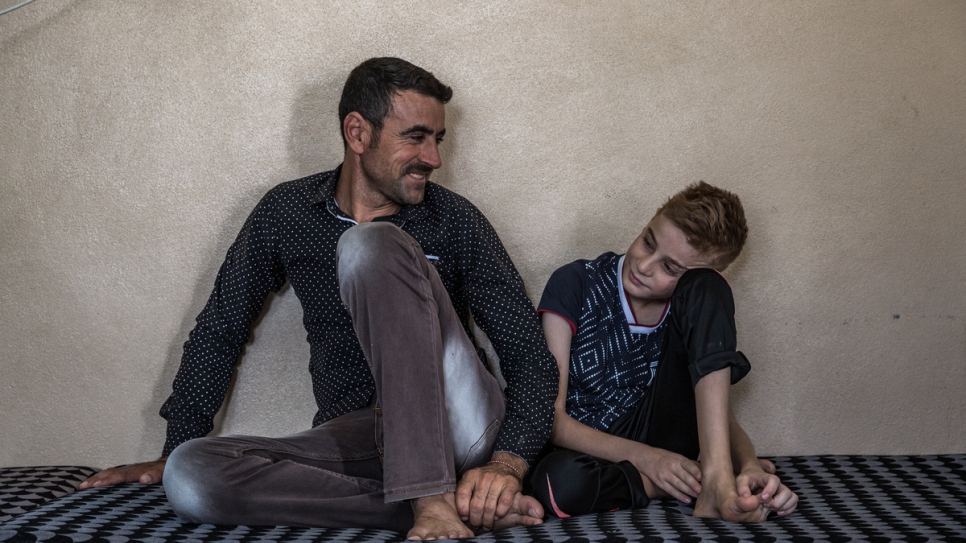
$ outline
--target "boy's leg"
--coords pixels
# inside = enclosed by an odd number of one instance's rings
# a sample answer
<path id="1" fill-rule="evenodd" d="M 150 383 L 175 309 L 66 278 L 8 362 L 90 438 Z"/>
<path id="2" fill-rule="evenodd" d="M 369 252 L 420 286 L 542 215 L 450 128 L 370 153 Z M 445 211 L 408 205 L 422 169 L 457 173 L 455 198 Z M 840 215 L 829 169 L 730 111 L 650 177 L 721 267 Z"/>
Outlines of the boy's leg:
<path id="1" fill-rule="evenodd" d="M 750 372 L 750 365 L 744 355 L 736 350 L 737 338 L 734 316 L 734 301 L 730 286 L 718 272 L 708 269 L 690 270 L 683 275 L 672 296 L 671 319 L 664 344 L 666 357 L 660 362 L 644 442 L 649 445 L 670 450 L 694 459 L 701 450 L 702 491 L 695 502 L 695 515 L 725 518 L 731 520 L 761 520 L 754 511 L 745 511 L 755 499 L 738 499 L 735 486 L 734 466 L 731 456 L 729 395 L 731 386 Z"/>
<path id="2" fill-rule="evenodd" d="M 626 437 L 640 441 L 651 446 L 672 451 L 692 459 L 697 459 L 699 451 L 698 426 L 694 387 L 701 378 L 716 371 L 730 367 L 730 383 L 736 383 L 750 371 L 750 365 L 744 355 L 736 350 L 737 338 L 734 317 L 735 310 L 732 292 L 725 279 L 717 271 L 709 269 L 693 269 L 686 272 L 679 281 L 672 296 L 670 314 L 656 376 L 643 402 L 626 421 L 619 420 L 615 431 L 627 433 Z"/>
<path id="3" fill-rule="evenodd" d="M 394 502 L 455 491 L 457 474 L 489 460 L 504 414 L 504 399 L 496 379 L 487 371 L 465 331 L 436 270 L 413 238 L 391 223 L 374 222 L 355 226 L 342 235 L 337 250 L 337 265 L 342 298 L 352 316 L 353 324 L 375 379 L 379 420 L 376 435 L 381 435 L 386 499 Z"/>
<path id="4" fill-rule="evenodd" d="M 283 438 L 240 436 L 200 438 L 182 444 L 168 458 L 163 477 L 164 489 L 175 512 L 190 522 L 220 524 L 315 526 L 340 528 L 359 527 L 406 531 L 413 525 L 412 507 L 405 503 L 385 503 L 382 487 L 382 471 L 375 442 L 374 414 L 371 406 L 331 420 L 313 429 Z"/>
<path id="5" fill-rule="evenodd" d="M 533 470 L 531 478 L 533 495 L 541 502 L 546 512 L 562 518 L 595 512 L 604 512 L 627 508 L 643 508 L 650 502 L 642 482 L 640 474 L 630 461 L 612 462 L 568 449 L 559 449 L 544 457 Z"/>

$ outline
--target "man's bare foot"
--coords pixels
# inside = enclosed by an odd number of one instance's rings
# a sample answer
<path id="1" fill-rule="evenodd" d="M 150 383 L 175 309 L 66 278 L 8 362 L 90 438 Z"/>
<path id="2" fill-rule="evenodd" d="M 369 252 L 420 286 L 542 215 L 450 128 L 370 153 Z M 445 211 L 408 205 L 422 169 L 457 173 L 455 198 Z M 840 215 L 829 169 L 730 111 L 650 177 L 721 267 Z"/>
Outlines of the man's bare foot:
<path id="1" fill-rule="evenodd" d="M 473 533 L 460 519 L 456 509 L 454 491 L 416 499 L 413 504 L 415 519 L 414 525 L 407 535 L 408 540 L 423 540 L 454 539 L 472 537 Z"/>
<path id="2" fill-rule="evenodd" d="M 702 481 L 703 488 L 695 502 L 693 516 L 704 518 L 717 518 L 728 521 L 737 522 L 762 522 L 766 520 L 769 512 L 764 507 L 757 495 L 743 497 L 738 495 L 732 479 L 730 486 L 726 483 L 715 484 L 711 481 Z"/>
<path id="3" fill-rule="evenodd" d="M 518 492 L 514 497 L 514 500 L 507 514 L 503 517 L 494 521 L 493 529 L 496 530 L 518 526 L 529 526 L 543 524 L 544 511 L 542 506 L 536 498 Z"/>

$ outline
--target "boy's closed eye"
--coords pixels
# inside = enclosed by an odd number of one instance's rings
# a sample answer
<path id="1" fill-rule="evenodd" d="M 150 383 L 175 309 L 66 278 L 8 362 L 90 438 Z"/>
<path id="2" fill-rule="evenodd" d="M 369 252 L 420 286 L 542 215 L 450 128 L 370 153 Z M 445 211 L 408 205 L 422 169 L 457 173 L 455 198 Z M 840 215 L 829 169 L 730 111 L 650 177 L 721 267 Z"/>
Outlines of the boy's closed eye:
<path id="1" fill-rule="evenodd" d="M 686 270 L 675 265 L 667 261 L 666 260 L 663 264 L 664 271 L 669 275 L 674 276 L 672 277 L 677 277 L 683 274 Z"/>

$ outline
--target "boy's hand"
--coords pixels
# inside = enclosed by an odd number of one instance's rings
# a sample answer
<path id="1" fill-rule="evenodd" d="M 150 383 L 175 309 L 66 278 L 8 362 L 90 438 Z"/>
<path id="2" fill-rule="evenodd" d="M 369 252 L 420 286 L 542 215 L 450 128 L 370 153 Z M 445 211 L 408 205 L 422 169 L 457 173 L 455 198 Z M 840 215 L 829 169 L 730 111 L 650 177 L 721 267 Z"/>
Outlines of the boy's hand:
<path id="1" fill-rule="evenodd" d="M 786 486 L 782 484 L 776 475 L 755 469 L 749 469 L 739 474 L 736 479 L 737 494 L 742 497 L 748 497 L 760 491 L 759 498 L 764 508 L 769 512 L 776 512 L 780 517 L 791 513 L 797 508 L 798 496 Z"/>
<path id="2" fill-rule="evenodd" d="M 662 449 L 643 446 L 639 449 L 640 454 L 631 460 L 637 469 L 662 491 L 675 498 L 685 503 L 691 503 L 691 499 L 698 496 L 701 491 L 701 470 L 697 463 L 681 455 Z"/>

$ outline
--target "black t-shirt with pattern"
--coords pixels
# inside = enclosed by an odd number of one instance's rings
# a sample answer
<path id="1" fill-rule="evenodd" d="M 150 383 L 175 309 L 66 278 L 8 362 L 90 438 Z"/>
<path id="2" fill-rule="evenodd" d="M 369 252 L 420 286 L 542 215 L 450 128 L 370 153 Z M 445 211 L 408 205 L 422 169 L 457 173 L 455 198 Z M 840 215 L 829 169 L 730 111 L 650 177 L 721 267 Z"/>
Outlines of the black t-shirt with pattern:
<path id="1" fill-rule="evenodd" d="M 614 421 L 641 401 L 652 381 L 660 358 L 668 311 L 667 305 L 659 323 L 639 324 L 624 292 L 621 277 L 623 256 L 608 252 L 593 260 L 577 260 L 556 270 L 548 281 L 538 307 L 538 312 L 553 312 L 568 321 L 572 330 L 566 410 L 576 420 L 604 432 Z"/>

